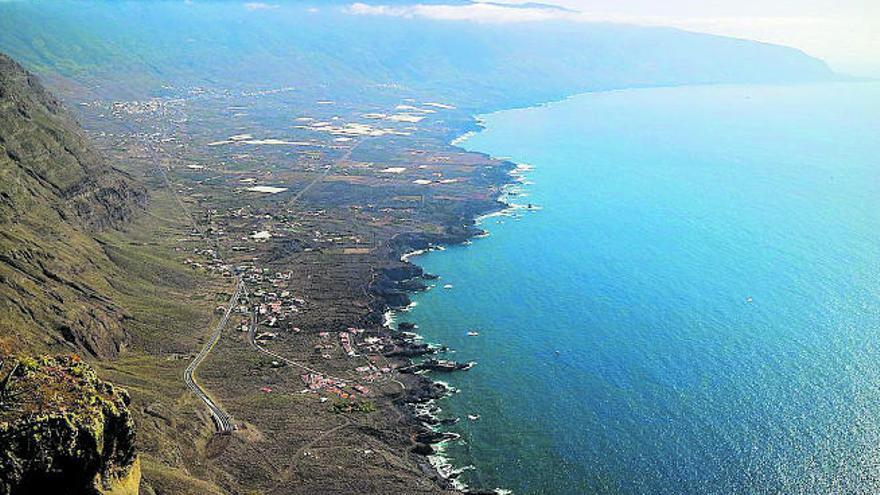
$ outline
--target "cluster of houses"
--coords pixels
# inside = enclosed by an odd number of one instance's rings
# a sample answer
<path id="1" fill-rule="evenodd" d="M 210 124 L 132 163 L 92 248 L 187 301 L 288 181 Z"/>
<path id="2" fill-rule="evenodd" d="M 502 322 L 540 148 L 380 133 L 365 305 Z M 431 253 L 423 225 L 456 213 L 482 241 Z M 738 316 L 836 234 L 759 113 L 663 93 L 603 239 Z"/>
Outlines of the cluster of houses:
<path id="1" fill-rule="evenodd" d="M 287 286 L 292 275 L 291 272 L 271 272 L 271 270 L 252 267 L 246 269 L 242 275 L 243 279 L 252 286 L 261 287 L 253 290 L 252 295 L 255 299 L 252 303 L 252 308 L 260 324 L 275 329 L 298 333 L 302 330 L 292 324 L 292 316 L 300 311 L 307 302 L 302 298 L 294 296 L 291 291 L 283 288 Z M 278 335 L 272 331 L 260 333 L 256 336 L 257 340 L 272 340 Z M 249 308 L 245 305 L 240 305 L 239 312 L 247 312 Z"/>
<path id="2" fill-rule="evenodd" d="M 168 106 L 179 106 L 183 103 L 183 99 L 172 99 L 152 98 L 145 100 L 115 101 L 109 104 L 109 110 L 112 115 L 117 118 L 129 115 L 156 114 L 165 111 Z"/>
<path id="3" fill-rule="evenodd" d="M 390 373 L 394 370 L 387 365 L 383 365 L 381 355 L 368 355 L 369 364 L 357 367 L 355 371 L 361 374 L 361 379 L 367 382 L 374 382 L 380 379 L 385 375 Z"/>
<path id="4" fill-rule="evenodd" d="M 347 383 L 341 380 L 332 378 L 316 373 L 308 373 L 301 375 L 301 379 L 306 386 L 306 390 L 315 392 L 321 390 L 334 394 L 343 399 L 355 397 L 355 395 L 342 389 L 347 386 Z M 354 384 L 350 388 L 363 395 L 370 393 L 368 388 L 358 384 Z"/>
<path id="5" fill-rule="evenodd" d="M 228 276 L 239 276 L 249 289 L 247 295 L 243 295 L 234 310 L 239 315 L 237 321 L 240 332 L 248 333 L 256 322 L 254 339 L 263 346 L 283 333 L 301 333 L 301 329 L 295 326 L 296 317 L 307 305 L 307 301 L 290 291 L 293 273 L 259 266 L 257 257 L 241 259 L 232 264 L 224 260 L 212 243 L 206 247 L 190 248 L 193 256 L 184 262 L 192 267 L 218 272 Z M 314 346 L 315 351 L 328 360 L 333 358 L 333 351 L 339 346 L 347 357 L 363 356 L 367 364 L 357 368 L 358 383 L 331 377 L 322 373 L 312 372 L 300 375 L 307 391 L 322 391 L 344 399 L 369 394 L 370 390 L 365 384 L 380 382 L 393 371 L 381 354 L 392 344 L 390 337 L 374 335 L 362 328 L 351 327 L 339 332 L 319 332 L 319 339 Z M 252 213 L 246 208 L 227 211 L 225 215 L 212 211 L 208 218 L 209 228 L 203 232 L 193 229 L 190 238 L 206 240 L 210 237 L 225 236 L 226 232 L 215 223 L 223 217 L 250 218 L 273 224 L 272 232 L 297 231 L 308 236 L 312 246 L 321 247 L 340 244 L 349 246 L 364 243 L 363 239 L 350 232 L 329 234 L 315 229 L 307 229 L 301 222 L 309 216 L 321 217 L 325 211 L 308 211 L 295 216 L 291 214 L 268 215 Z M 251 246 L 260 241 L 255 234 L 240 238 Z M 240 227 L 246 228 L 257 224 L 249 221 Z M 263 393 L 273 393 L 271 388 L 263 387 Z M 281 363 L 273 360 L 272 366 L 283 367 Z M 224 310 L 225 306 L 218 306 L 218 311 Z M 244 249 L 232 249 L 237 253 Z"/>
<path id="6" fill-rule="evenodd" d="M 340 343 L 342 348 L 346 355 L 352 357 L 357 356 L 355 352 L 352 345 L 352 333 L 346 332 L 339 332 Z"/>
<path id="7" fill-rule="evenodd" d="M 321 341 L 313 347 L 317 354 L 319 352 L 324 359 L 332 359 L 330 352 L 334 347 L 333 343 L 329 341 L 330 333 L 325 331 L 318 334 L 321 339 Z"/>
<path id="8" fill-rule="evenodd" d="M 202 249 L 196 248 L 192 250 L 193 254 L 201 257 L 203 261 L 197 261 L 191 258 L 186 258 L 183 263 L 195 269 L 203 269 L 219 273 L 224 276 L 229 277 L 233 276 L 235 270 L 233 266 L 224 262 L 214 248 L 208 248 Z"/>
<path id="9" fill-rule="evenodd" d="M 293 326 L 292 315 L 299 311 L 307 302 L 284 287 L 289 287 L 291 272 L 274 272 L 256 267 L 248 267 L 242 271 L 242 278 L 252 286 L 258 288 L 251 291 L 251 299 L 242 298 L 237 311 L 246 315 L 251 310 L 263 326 L 281 329 L 295 333 L 301 333 L 301 328 Z M 300 375 L 305 387 L 305 391 L 324 391 L 343 399 L 354 398 L 356 394 L 367 395 L 370 391 L 368 387 L 358 384 L 350 384 L 343 380 L 315 372 Z M 355 336 L 365 333 L 365 329 L 349 328 L 343 332 L 339 332 L 340 345 L 348 356 L 357 356 Z M 332 333 L 327 331 L 318 333 L 320 340 L 315 346 L 315 350 L 328 360 L 332 358 L 331 352 L 335 347 Z M 278 332 L 265 331 L 257 333 L 254 339 L 263 344 L 278 337 Z M 383 373 L 390 373 L 392 369 L 386 368 L 382 371 L 372 365 L 364 379 L 372 382 Z M 249 318 L 242 318 L 240 322 L 242 332 L 249 331 Z"/>

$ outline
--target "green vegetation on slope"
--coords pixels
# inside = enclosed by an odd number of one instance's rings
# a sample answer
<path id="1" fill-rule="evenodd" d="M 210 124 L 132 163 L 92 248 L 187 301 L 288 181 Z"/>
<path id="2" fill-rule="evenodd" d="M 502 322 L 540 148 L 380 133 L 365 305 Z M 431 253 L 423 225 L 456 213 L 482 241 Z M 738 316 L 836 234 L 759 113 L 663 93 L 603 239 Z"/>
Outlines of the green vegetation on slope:
<path id="1" fill-rule="evenodd" d="M 0 359 L 0 370 L 7 370 L 2 388 L 15 396 L 0 406 L 0 495 L 20 495 L 46 493 L 69 494 L 111 494 L 120 495 L 137 494 L 140 474 L 134 443 L 135 434 L 134 423 L 128 409 L 130 401 L 127 392 L 99 379 L 91 367 L 74 356 L 32 358 L 5 356 Z"/>
<path id="2" fill-rule="evenodd" d="M 145 191 L 123 173 L 105 164 L 58 101 L 45 90 L 35 78 L 9 59 L 0 54 L 0 343 L 20 349 L 47 350 L 61 346 L 97 356 L 115 356 L 126 343 L 122 322 L 126 315 L 111 298 L 108 276 L 116 271 L 95 235 L 100 231 L 124 225 L 146 201 Z"/>
<path id="3" fill-rule="evenodd" d="M 190 221 L 168 189 L 155 189 L 148 204 L 144 189 L 128 173 L 140 176 L 154 169 L 155 163 L 121 164 L 129 173 L 107 165 L 60 104 L 30 73 L 0 54 L 0 354 L 72 351 L 84 354 L 101 375 L 131 392 L 131 403 L 125 417 L 138 425 L 135 446 L 143 463 L 146 492 L 192 494 L 223 493 L 208 480 L 216 476 L 201 466 L 212 425 L 199 402 L 180 380 L 186 363 L 212 322 L 217 293 L 226 289 L 226 281 L 182 264 L 184 254 L 176 251 L 181 236 L 191 228 Z M 73 435 L 83 429 L 56 417 L 80 406 L 70 397 L 53 393 L 27 396 L 29 417 L 39 410 L 46 420 L 24 426 L 7 420 L 11 442 L 1 442 L 0 455 L 9 461 L 9 474 L 46 465 L 47 457 L 37 450 L 19 450 L 52 431 Z M 70 445 L 52 468 L 59 478 L 77 476 L 89 462 L 89 451 Z M 131 476 L 112 486 L 112 494 L 138 489 Z M 80 373 L 85 365 L 75 362 L 70 373 Z M 20 402 L 7 411 L 9 415 L 20 409 Z M 141 469 L 139 463 L 131 466 L 131 472 Z"/>
<path id="4" fill-rule="evenodd" d="M 340 99 L 352 100 L 379 97 L 400 88 L 428 97 L 451 101 L 462 107 L 483 111 L 550 100 L 581 92 L 630 87 L 720 83 L 825 80 L 835 77 L 823 62 L 792 48 L 663 28 L 563 21 L 504 24 L 438 21 L 429 19 L 350 15 L 344 5 L 313 2 L 280 2 L 276 9 L 247 10 L 241 2 L 215 1 L 187 2 L 82 2 L 33 0 L 0 4 L 0 50 L 6 50 L 40 73 L 53 73 L 84 83 L 100 82 L 102 97 L 111 94 L 128 98 L 162 93 L 161 85 L 219 87 L 231 89 L 286 85 Z"/>

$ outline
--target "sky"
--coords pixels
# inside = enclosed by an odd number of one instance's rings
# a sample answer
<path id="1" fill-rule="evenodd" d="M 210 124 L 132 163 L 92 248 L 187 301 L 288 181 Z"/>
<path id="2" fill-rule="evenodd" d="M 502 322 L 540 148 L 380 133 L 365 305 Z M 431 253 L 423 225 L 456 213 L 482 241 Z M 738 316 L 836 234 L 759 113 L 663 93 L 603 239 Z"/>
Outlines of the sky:
<path id="1" fill-rule="evenodd" d="M 386 6 L 377 2 L 352 4 L 348 9 L 352 14 L 431 18 L 445 20 L 500 23 L 531 22 L 555 19 L 566 19 L 585 22 L 603 21 L 676 27 L 689 30 L 781 44 L 798 48 L 829 63 L 837 71 L 857 76 L 880 77 L 880 0 L 573 0 L 545 0 L 541 2 L 563 7 L 569 10 L 547 8 L 537 4 L 522 5 L 521 0 L 479 0 L 473 5 L 455 5 L 417 4 Z"/>

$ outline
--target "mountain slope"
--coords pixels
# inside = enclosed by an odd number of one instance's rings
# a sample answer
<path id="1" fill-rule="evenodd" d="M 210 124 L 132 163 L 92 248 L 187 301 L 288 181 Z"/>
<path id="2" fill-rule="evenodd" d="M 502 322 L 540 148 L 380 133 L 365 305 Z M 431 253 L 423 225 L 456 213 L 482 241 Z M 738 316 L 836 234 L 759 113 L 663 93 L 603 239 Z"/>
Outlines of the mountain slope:
<path id="1" fill-rule="evenodd" d="M 13 348 L 43 350 L 62 343 L 95 356 L 114 356 L 127 341 L 121 324 L 124 315 L 110 299 L 107 277 L 114 269 L 94 234 L 102 230 L 122 226 L 146 200 L 146 192 L 127 176 L 103 162 L 61 104 L 45 90 L 35 77 L 9 58 L 0 53 L 0 340 Z"/>
<path id="2" fill-rule="evenodd" d="M 274 8 L 248 9 L 242 3 L 222 1 L 184 2 L 34 2 L 0 2 L 0 47 L 42 73 L 55 73 L 91 86 L 100 82 L 100 93 L 127 99 L 162 93 L 161 85 L 221 87 L 225 89 L 288 86 L 341 100 L 356 101 L 373 98 L 387 91 L 402 90 L 448 101 L 478 113 L 513 106 L 528 105 L 586 91 L 681 84 L 754 83 L 827 80 L 836 77 L 825 63 L 792 48 L 666 28 L 566 21 L 528 22 L 505 24 L 352 14 L 346 3 L 272 2 Z"/>

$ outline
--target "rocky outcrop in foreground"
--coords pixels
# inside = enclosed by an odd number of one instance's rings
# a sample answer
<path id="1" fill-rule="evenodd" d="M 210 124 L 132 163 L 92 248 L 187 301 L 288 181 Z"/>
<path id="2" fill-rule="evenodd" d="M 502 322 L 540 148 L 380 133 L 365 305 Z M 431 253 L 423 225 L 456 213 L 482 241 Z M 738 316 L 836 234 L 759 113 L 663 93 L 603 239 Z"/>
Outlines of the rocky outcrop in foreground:
<path id="1" fill-rule="evenodd" d="M 0 357 L 0 475 L 0 495 L 19 495 L 40 494 L 137 495 L 140 479 L 140 467 L 134 446 L 134 424 L 128 409 L 129 399 L 127 392 L 99 379 L 91 367 L 74 356 L 33 358 Z"/>

